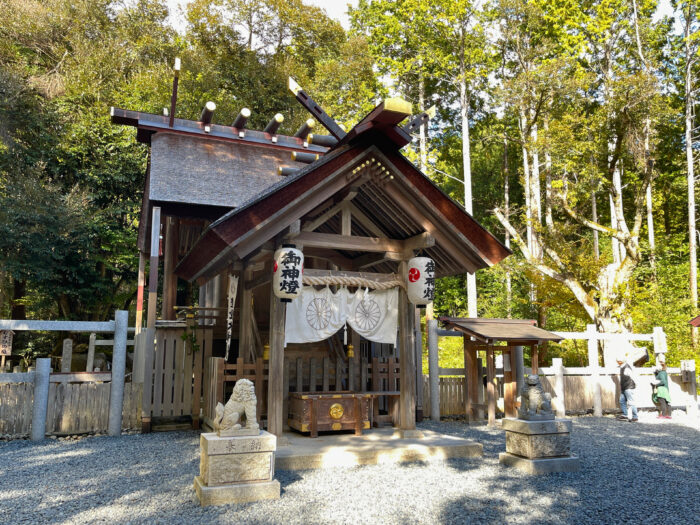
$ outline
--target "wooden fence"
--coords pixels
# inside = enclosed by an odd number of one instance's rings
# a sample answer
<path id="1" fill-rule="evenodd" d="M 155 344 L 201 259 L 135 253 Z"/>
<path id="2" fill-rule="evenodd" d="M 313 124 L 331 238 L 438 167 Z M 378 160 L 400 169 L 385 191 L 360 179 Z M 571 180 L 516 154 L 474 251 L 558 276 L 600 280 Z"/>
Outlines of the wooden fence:
<path id="1" fill-rule="evenodd" d="M 594 407 L 595 380 L 587 367 L 563 368 L 564 402 L 565 413 L 578 414 L 590 412 Z M 463 376 L 439 377 L 440 417 L 461 416 L 465 414 L 465 380 Z M 601 387 L 602 409 L 607 412 L 619 411 L 619 400 L 620 394 L 618 369 L 599 369 L 599 382 Z M 681 368 L 668 368 L 669 388 L 673 407 L 686 408 L 696 402 L 689 387 L 689 382 L 683 382 Z M 650 408 L 654 407 L 651 397 L 652 393 L 651 381 L 654 376 L 652 368 L 634 368 L 640 383 L 636 386 L 637 398 L 637 407 L 642 408 Z M 539 368 L 540 379 L 544 390 L 552 395 L 554 406 L 558 402 L 555 390 L 556 369 L 552 367 Z M 430 418 L 430 396 L 428 376 L 423 376 L 424 416 Z M 502 375 L 497 368 L 496 381 L 496 392 L 501 401 L 503 396 Z M 479 389 L 479 401 L 484 399 L 483 381 Z M 463 373 L 463 369 L 450 369 L 452 373 Z M 526 368 L 524 373 L 529 374 L 531 370 Z"/>
<path id="2" fill-rule="evenodd" d="M 46 420 L 46 435 L 65 435 L 102 432 L 107 432 L 110 401 L 111 379 L 111 372 L 90 373 L 81 372 L 77 373 L 55 373 L 50 375 L 48 402 Z M 21 374 L 0 374 L 0 435 L 12 438 L 18 438 L 28 436 L 31 429 L 34 385 L 32 372 Z M 140 429 L 141 421 L 141 385 L 128 382 L 124 386 L 124 394 L 122 412 L 122 430 Z"/>
<path id="3" fill-rule="evenodd" d="M 202 397 L 206 390 L 204 386 L 203 377 L 204 368 L 212 354 L 213 336 L 211 327 L 196 326 L 189 329 L 198 347 L 195 351 L 191 338 L 182 339 L 187 332 L 184 323 L 173 323 L 173 326 L 156 326 L 155 344 L 153 350 L 151 392 L 150 403 L 142 408 L 154 418 L 165 418 L 183 416 L 190 416 L 198 428 Z M 145 367 L 146 331 L 135 337 L 135 351 L 133 381 L 143 385 L 145 376 Z"/>

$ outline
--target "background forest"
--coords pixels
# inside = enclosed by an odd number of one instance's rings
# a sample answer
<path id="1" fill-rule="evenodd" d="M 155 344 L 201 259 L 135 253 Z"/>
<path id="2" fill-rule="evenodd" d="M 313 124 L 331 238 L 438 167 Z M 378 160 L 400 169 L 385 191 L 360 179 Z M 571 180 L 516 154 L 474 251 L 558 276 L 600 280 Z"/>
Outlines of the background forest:
<path id="1" fill-rule="evenodd" d="M 183 59 L 177 116 L 196 120 L 207 99 L 217 103 L 216 122 L 230 123 L 243 105 L 253 110 L 249 127 L 261 129 L 278 110 L 286 116 L 282 132 L 292 133 L 307 116 L 285 86 L 290 74 L 347 130 L 387 94 L 403 96 L 422 111 L 435 104 L 438 114 L 405 151 L 440 187 L 513 249 L 514 255 L 496 267 L 479 272 L 474 282 L 464 276 L 440 280 L 436 304 L 438 314 L 533 318 L 550 330 L 580 330 L 595 322 L 601 330 L 647 332 L 661 325 L 668 335 L 670 365 L 699 355 L 687 321 L 698 313 L 695 212 L 696 93 L 698 76 L 699 1 L 674 2 L 672 18 L 656 18 L 656 0 L 440 0 L 360 1 L 350 12 L 350 30 L 302 0 L 193 0 L 185 5 L 185 28 L 172 27 L 165 0 L 0 0 L 0 317 L 93 320 L 110 319 L 115 308 L 134 309 L 138 260 L 136 236 L 147 149 L 136 142 L 134 129 L 109 123 L 109 106 L 159 113 L 169 104 L 174 57 Z M 586 349 L 572 344 L 549 349 L 571 365 L 584 364 Z M 50 351 L 51 341 L 38 342 L 35 352 Z"/>

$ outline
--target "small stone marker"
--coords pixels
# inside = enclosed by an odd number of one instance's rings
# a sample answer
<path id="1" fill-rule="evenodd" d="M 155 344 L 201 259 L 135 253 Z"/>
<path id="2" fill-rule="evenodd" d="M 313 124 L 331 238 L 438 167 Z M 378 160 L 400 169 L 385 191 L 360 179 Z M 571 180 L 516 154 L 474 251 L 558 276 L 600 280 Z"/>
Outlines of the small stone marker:
<path id="1" fill-rule="evenodd" d="M 260 430 L 256 417 L 256 399 L 253 382 L 242 378 L 236 384 L 230 399 L 225 406 L 220 403 L 217 405 L 214 426 L 217 432 L 211 433 L 203 433 L 200 438 L 200 475 L 194 478 L 195 491 L 202 506 L 232 503 L 244 503 L 267 499 L 278 499 L 280 495 L 280 483 L 274 479 L 274 466 L 277 437 L 273 434 Z"/>
<path id="2" fill-rule="evenodd" d="M 12 349 L 12 345 L 14 332 L 10 330 L 2 330 L 0 333 L 0 352 L 1 360 L 0 369 L 4 372 L 6 356 L 11 356 Z"/>
<path id="3" fill-rule="evenodd" d="M 63 340 L 62 356 L 61 365 L 61 373 L 67 373 L 71 372 L 72 356 L 72 340 L 68 338 Z"/>
<path id="4" fill-rule="evenodd" d="M 526 385 L 522 392 L 521 406 L 518 413 L 519 418 L 506 418 L 502 420 L 502 426 L 506 432 L 506 452 L 499 454 L 499 463 L 509 466 L 514 466 L 528 473 L 537 474 L 555 472 L 576 471 L 580 469 L 579 458 L 571 454 L 570 445 L 571 420 L 555 418 L 551 408 L 551 395 L 543 392 L 538 375 L 528 375 Z"/>

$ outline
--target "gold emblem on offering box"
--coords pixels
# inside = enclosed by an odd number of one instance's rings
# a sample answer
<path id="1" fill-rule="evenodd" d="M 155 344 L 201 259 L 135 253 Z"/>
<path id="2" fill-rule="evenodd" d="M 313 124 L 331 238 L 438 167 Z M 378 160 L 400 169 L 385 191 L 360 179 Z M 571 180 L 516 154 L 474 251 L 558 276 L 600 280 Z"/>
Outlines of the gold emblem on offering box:
<path id="1" fill-rule="evenodd" d="M 341 423 L 333 423 L 332 426 L 332 430 L 337 431 L 337 430 L 341 430 L 342 426 Z"/>
<path id="2" fill-rule="evenodd" d="M 329 411 L 329 415 L 334 419 L 339 419 L 343 416 L 344 412 L 343 406 L 339 403 L 335 403 L 330 406 Z M 335 427 L 334 430 L 336 430 Z"/>

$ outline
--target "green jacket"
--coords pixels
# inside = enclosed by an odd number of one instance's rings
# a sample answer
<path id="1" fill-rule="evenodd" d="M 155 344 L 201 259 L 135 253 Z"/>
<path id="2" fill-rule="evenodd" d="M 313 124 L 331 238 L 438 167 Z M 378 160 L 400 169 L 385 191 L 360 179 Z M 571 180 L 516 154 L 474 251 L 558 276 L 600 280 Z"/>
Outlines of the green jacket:
<path id="1" fill-rule="evenodd" d="M 667 372 L 663 370 L 658 370 L 660 371 L 655 372 L 655 378 L 658 383 L 654 386 L 654 390 L 652 395 L 652 399 L 654 403 L 658 403 L 658 398 L 664 398 L 669 404 L 671 400 L 668 385 L 668 377 Z"/>

